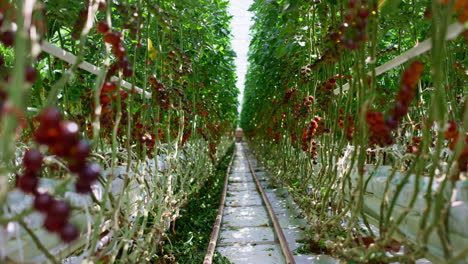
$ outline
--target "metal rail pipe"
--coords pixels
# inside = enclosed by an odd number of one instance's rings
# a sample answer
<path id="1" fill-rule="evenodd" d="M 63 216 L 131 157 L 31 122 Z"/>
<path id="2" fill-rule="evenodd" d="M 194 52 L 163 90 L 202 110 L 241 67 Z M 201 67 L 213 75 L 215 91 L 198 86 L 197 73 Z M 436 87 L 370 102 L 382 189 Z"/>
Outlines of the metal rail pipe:
<path id="1" fill-rule="evenodd" d="M 214 226 L 212 231 L 211 236 L 206 255 L 205 256 L 203 264 L 211 264 L 212 262 L 221 226 L 227 192 L 229 176 L 235 155 L 234 151 L 227 169 L 224 181 L 224 185 L 222 194 Z"/>
<path id="2" fill-rule="evenodd" d="M 280 224 L 277 217 L 265 192 L 256 175 L 255 171 L 249 158 L 246 152 L 244 151 L 247 159 L 252 176 L 256 184 L 257 189 L 260 193 L 263 201 L 267 210 L 269 216 L 273 224 L 273 228 L 276 235 L 279 241 L 281 249 L 287 264 L 295 264 L 295 260 L 292 254 L 287 241 Z"/>

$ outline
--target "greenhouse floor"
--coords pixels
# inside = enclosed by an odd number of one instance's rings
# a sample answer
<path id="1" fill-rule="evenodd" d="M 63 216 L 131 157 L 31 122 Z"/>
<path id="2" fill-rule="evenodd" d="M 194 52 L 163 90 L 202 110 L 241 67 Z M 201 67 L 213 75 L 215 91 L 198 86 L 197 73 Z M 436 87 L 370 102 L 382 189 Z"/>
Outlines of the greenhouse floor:
<path id="1" fill-rule="evenodd" d="M 338 263 L 338 261 L 328 256 L 323 255 L 301 254 L 296 253 L 298 249 L 305 245 L 300 242 L 306 237 L 307 223 L 301 217 L 297 207 L 288 196 L 286 190 L 269 188 L 267 179 L 269 175 L 263 171 L 261 167 L 257 165 L 254 158 L 246 155 L 247 145 L 240 143 L 236 143 L 236 150 L 229 181 L 228 189 L 223 218 L 222 228 L 217 249 L 220 253 L 228 258 L 232 263 L 247 264 L 286 263 L 269 217 L 250 170 L 247 158 L 251 161 L 253 168 L 262 185 L 276 215 L 296 263 Z"/>

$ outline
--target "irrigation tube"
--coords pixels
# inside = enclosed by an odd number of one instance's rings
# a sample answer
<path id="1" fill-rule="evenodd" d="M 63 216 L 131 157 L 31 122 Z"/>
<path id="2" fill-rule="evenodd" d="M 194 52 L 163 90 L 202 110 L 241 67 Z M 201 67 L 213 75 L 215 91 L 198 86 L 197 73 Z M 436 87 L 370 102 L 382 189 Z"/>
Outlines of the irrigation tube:
<path id="1" fill-rule="evenodd" d="M 288 244 L 282 229 L 280 225 L 277 217 L 265 192 L 256 175 L 255 171 L 247 154 L 244 149 L 245 154 L 249 165 L 250 170 L 256 184 L 257 188 L 261 195 L 264 203 L 274 227 L 274 231 L 279 241 L 281 249 L 285 258 L 287 264 L 295 264 L 295 261 Z"/>
<path id="2" fill-rule="evenodd" d="M 211 264 L 213 259 L 213 257 L 217 243 L 219 233 L 221 226 L 225 203 L 227 192 L 229 176 L 235 155 L 235 151 L 234 151 L 231 157 L 226 173 L 224 183 L 223 191 L 218 209 L 218 210 L 214 226 L 212 231 L 210 240 L 206 255 L 205 256 L 203 264 Z"/>

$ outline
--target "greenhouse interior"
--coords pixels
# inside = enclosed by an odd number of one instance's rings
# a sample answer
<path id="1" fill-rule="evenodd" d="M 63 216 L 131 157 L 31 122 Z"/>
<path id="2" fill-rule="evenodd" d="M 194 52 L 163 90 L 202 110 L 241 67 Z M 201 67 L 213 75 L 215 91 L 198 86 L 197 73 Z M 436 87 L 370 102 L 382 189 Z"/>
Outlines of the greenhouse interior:
<path id="1" fill-rule="evenodd" d="M 460 264 L 468 262 L 468 0 L 0 0 L 0 264 L 145 264 L 388 264 Z"/>

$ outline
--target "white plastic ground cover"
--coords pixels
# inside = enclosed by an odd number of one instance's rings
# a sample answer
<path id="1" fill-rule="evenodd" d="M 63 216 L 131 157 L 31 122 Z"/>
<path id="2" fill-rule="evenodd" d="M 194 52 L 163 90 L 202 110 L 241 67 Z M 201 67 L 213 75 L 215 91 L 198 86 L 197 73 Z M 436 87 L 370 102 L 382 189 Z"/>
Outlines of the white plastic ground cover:
<path id="1" fill-rule="evenodd" d="M 375 72 L 377 76 L 382 74 L 408 61 L 413 58 L 418 56 L 428 51 L 432 48 L 432 39 L 430 38 L 418 44 L 414 47 L 409 50 L 398 56 L 392 60 L 376 68 Z M 448 27 L 447 33 L 446 40 L 452 40 L 459 36 L 465 29 L 464 25 L 457 22 L 455 22 Z M 347 83 L 341 87 L 334 90 L 334 94 L 337 95 L 342 91 L 348 91 L 351 84 Z M 370 75 L 373 73 L 367 73 Z"/>
<path id="2" fill-rule="evenodd" d="M 72 64 L 76 62 L 77 58 L 76 56 L 48 42 L 44 40 L 42 43 L 42 51 L 43 51 L 55 57 Z M 95 75 L 99 75 L 102 69 L 88 62 L 84 61 L 79 64 L 79 68 L 84 70 Z M 121 82 L 121 86 L 129 90 L 133 89 L 132 88 L 132 84 L 122 80 Z M 137 93 L 142 94 L 144 89 L 135 86 L 133 88 Z M 118 82 L 120 81 L 120 79 L 112 75 L 111 81 Z M 145 92 L 146 98 L 151 98 L 151 92 Z"/>
<path id="3" fill-rule="evenodd" d="M 397 187 L 404 179 L 406 173 L 398 171 L 394 172 L 392 166 L 378 166 L 369 165 L 365 166 L 364 182 L 370 178 L 364 199 L 364 206 L 365 212 L 375 220 L 379 219 L 381 202 L 384 198 L 384 193 L 386 184 L 389 177 L 394 173 L 390 184 L 387 200 L 391 201 L 395 195 Z M 468 230 L 465 225 L 468 224 L 468 190 L 465 185 L 466 182 L 460 182 L 456 187 L 452 196 L 451 205 L 448 220 L 448 235 L 451 243 L 453 255 L 455 255 L 468 247 Z M 419 192 L 414 206 L 399 227 L 399 231 L 406 237 L 415 242 L 416 235 L 419 229 L 419 225 L 426 203 L 424 196 L 429 183 L 429 177 L 419 177 Z M 414 189 L 416 181 L 416 175 L 410 175 L 409 179 L 402 189 L 396 201 L 396 205 L 392 213 L 392 218 L 397 219 L 406 209 L 414 193 Z M 443 259 L 443 254 L 442 245 L 436 231 L 432 232 L 429 238 L 428 246 L 430 254 Z M 346 156 L 338 164 L 340 177 L 344 177 L 344 173 L 349 170 L 345 165 Z M 350 175 L 354 185 L 358 183 L 358 173 L 355 167 Z M 440 184 L 439 180 L 442 176 L 437 178 L 433 183 L 432 189 L 434 193 L 438 190 Z M 427 221 L 431 222 L 434 217 L 440 217 L 431 213 Z M 445 192 L 450 193 L 447 188 Z"/>

